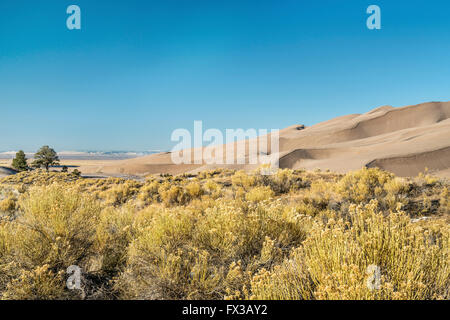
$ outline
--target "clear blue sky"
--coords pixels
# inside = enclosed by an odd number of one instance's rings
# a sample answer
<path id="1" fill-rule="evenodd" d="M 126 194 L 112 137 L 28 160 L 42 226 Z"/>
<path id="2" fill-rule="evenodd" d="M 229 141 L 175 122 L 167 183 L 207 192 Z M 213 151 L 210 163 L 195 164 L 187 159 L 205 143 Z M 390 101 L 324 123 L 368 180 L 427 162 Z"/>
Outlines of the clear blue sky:
<path id="1" fill-rule="evenodd" d="M 194 0 L 125 1 L 87 0 L 0 0 L 0 150 L 34 150 L 47 143 L 58 150 L 133 150 L 170 149 L 175 143 L 170 141 L 170 133 L 177 128 L 192 129 L 194 120 L 203 120 L 205 128 L 280 128 L 299 123 L 309 125 L 341 115 L 364 112 L 381 105 L 399 106 L 430 101 L 450 101 L 450 2 L 427 0 L 364 1 L 356 0 L 301 1 L 297 0 L 250 1 Z M 382 12 L 382 30 L 371 31 L 366 28 L 366 8 L 371 4 L 380 5 Z M 80 5 L 83 29 L 70 31 L 66 27 L 66 8 L 72 4 Z"/>

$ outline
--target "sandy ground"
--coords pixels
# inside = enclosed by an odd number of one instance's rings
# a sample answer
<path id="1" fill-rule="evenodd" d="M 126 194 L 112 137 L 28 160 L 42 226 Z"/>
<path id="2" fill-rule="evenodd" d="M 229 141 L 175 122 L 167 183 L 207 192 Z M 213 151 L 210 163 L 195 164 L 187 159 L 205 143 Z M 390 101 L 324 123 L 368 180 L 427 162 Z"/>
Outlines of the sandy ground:
<path id="1" fill-rule="evenodd" d="M 51 171 L 60 171 L 62 166 L 67 166 L 69 171 L 70 172 L 81 167 L 85 168 L 88 173 L 82 175 L 93 177 L 108 177 L 106 176 L 120 177 L 120 174 L 110 174 L 104 173 L 106 174 L 101 173 L 95 174 L 91 168 L 96 168 L 101 167 L 107 165 L 107 166 L 112 165 L 118 161 L 116 160 L 89 160 L 69 159 L 65 159 L 60 161 L 60 167 L 56 168 L 51 168 Z M 12 160 L 0 159 L 0 178 L 1 178 L 14 173 L 13 171 L 9 170 Z"/>

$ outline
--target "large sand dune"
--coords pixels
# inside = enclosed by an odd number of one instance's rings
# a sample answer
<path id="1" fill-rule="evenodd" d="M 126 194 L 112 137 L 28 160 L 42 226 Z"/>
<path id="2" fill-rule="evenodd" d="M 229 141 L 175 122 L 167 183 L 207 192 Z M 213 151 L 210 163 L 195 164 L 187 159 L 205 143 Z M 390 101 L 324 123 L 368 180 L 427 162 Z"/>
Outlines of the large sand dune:
<path id="1" fill-rule="evenodd" d="M 308 127 L 296 125 L 280 130 L 279 154 L 280 164 L 282 168 L 328 169 L 340 172 L 359 169 L 365 166 L 370 167 L 377 166 L 403 176 L 416 175 L 427 168 L 439 175 L 449 176 L 450 168 L 450 102 L 433 102 L 398 108 L 383 106 L 363 114 L 354 114 L 340 117 Z M 116 162 L 103 166 L 81 167 L 82 171 L 88 173 L 123 174 L 143 175 L 148 174 L 167 173 L 176 174 L 220 167 L 227 167 L 239 169 L 255 169 L 255 165 L 244 164 L 236 165 L 214 165 L 200 164 L 178 165 L 173 164 L 170 153 L 160 153 L 153 155 Z M 249 149 L 247 143 L 245 152 L 235 156 L 247 160 L 249 159 Z"/>

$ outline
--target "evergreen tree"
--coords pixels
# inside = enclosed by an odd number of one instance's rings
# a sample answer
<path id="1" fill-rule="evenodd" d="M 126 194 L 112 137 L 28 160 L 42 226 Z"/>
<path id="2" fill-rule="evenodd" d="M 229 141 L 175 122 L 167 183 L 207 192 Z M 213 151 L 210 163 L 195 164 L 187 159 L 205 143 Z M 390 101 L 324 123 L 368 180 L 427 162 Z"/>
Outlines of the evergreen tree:
<path id="1" fill-rule="evenodd" d="M 12 167 L 17 170 L 20 171 L 24 171 L 28 170 L 27 160 L 24 151 L 21 150 L 16 153 L 16 157 L 13 159 L 12 163 Z"/>
<path id="2" fill-rule="evenodd" d="M 50 166 L 59 164 L 59 159 L 57 153 L 53 149 L 48 146 L 43 146 L 38 150 L 34 156 L 35 160 L 33 163 L 33 166 L 38 168 L 43 167 L 48 171 Z"/>

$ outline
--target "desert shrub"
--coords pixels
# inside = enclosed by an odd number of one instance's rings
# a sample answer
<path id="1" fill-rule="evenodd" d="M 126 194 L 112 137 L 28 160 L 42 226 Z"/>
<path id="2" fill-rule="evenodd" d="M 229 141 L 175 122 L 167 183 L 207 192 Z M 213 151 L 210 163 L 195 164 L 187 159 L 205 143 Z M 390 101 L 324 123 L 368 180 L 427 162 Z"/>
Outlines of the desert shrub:
<path id="1" fill-rule="evenodd" d="M 245 194 L 245 199 L 248 201 L 257 202 L 270 199 L 274 197 L 275 194 L 270 187 L 254 187 L 256 188 L 252 188 L 249 192 Z"/>
<path id="2" fill-rule="evenodd" d="M 9 222 L 5 237 L 8 244 L 9 256 L 3 257 L 14 262 L 16 269 L 20 270 L 18 277 L 12 279 L 4 293 L 4 297 L 14 297 L 23 298 L 25 294 L 30 294 L 29 298 L 45 298 L 46 293 L 50 299 L 59 294 L 64 286 L 61 275 L 69 265 L 85 266 L 93 253 L 93 246 L 95 234 L 95 228 L 100 210 L 99 204 L 85 194 L 75 193 L 69 188 L 59 185 L 53 185 L 45 187 L 33 188 L 18 201 L 23 212 L 13 221 Z M 58 288 L 54 287 L 53 283 L 58 283 Z M 24 289 L 18 289 L 19 283 Z M 37 292 L 35 297 L 30 292 Z"/>
<path id="3" fill-rule="evenodd" d="M 229 266 L 240 260 L 246 271 L 253 272 L 265 266 L 269 266 L 282 260 L 292 246 L 299 245 L 305 237 L 305 231 L 300 219 L 293 210 L 287 210 L 282 204 L 274 203 L 268 208 L 261 206 L 255 206 L 246 214 L 238 207 L 225 201 L 220 201 L 216 206 L 207 208 L 204 213 L 177 209 L 159 209 L 153 216 L 151 222 L 130 245 L 129 258 L 126 270 L 121 279 L 121 286 L 125 288 L 128 295 L 135 298 L 199 299 L 223 298 L 231 291 L 226 289 L 232 284 Z M 233 291 L 243 290 L 244 284 L 234 282 Z"/>
<path id="4" fill-rule="evenodd" d="M 75 177 L 79 177 L 81 176 L 81 172 L 77 169 L 74 169 L 71 173 L 71 175 Z M 61 172 L 68 172 L 68 170 L 64 171 L 64 170 Z"/>
<path id="5" fill-rule="evenodd" d="M 115 275 L 119 272 L 123 270 L 127 257 L 127 249 L 134 237 L 136 232 L 135 219 L 135 213 L 132 207 L 117 208 L 119 209 L 107 208 L 101 212 L 96 230 L 96 237 L 95 248 L 101 257 L 101 270 L 109 274 Z"/>
<path id="6" fill-rule="evenodd" d="M 138 197 L 139 200 L 143 201 L 148 204 L 154 201 L 158 201 L 158 196 L 159 182 L 155 180 L 146 183 L 140 190 Z"/>
<path id="7" fill-rule="evenodd" d="M 204 192 L 201 187 L 200 183 L 196 182 L 192 182 L 188 184 L 187 184 L 185 188 L 187 192 L 191 199 L 194 198 L 199 198 Z"/>
<path id="8" fill-rule="evenodd" d="M 303 262 L 303 256 L 297 253 L 298 250 L 293 252 L 290 258 L 284 260 L 282 264 L 277 265 L 270 271 L 264 268 L 252 277 L 250 284 L 250 291 L 247 292 L 246 299 L 265 300 L 305 300 L 314 298 L 312 281 Z"/>
<path id="9" fill-rule="evenodd" d="M 351 207 L 351 221 L 341 219 L 335 220 L 331 219 L 326 222 L 317 221 L 301 247 L 292 251 L 291 257 L 270 271 L 262 270 L 252 278 L 250 298 L 257 299 L 412 299 L 447 299 L 449 295 L 450 276 L 448 267 L 449 255 L 449 231 L 431 226 L 417 226 L 410 222 L 410 218 L 401 212 L 386 216 L 377 212 L 378 205 L 375 201 L 365 206 Z M 367 284 L 368 276 L 367 271 L 370 264 L 381 268 L 380 288 L 371 290 Z"/>
<path id="10" fill-rule="evenodd" d="M 56 300 L 67 299 L 72 296 L 69 291 L 64 290 L 64 270 L 57 273 L 50 269 L 48 264 L 42 266 L 38 266 L 31 270 L 23 269 L 20 271 L 19 276 L 13 279 L 7 284 L 4 292 L 1 298 L 9 300 Z"/>
<path id="11" fill-rule="evenodd" d="M 213 198 L 216 199 L 224 195 L 224 191 L 226 190 L 223 190 L 221 185 L 212 180 L 208 180 L 204 183 L 203 187 L 204 191 L 208 194 Z"/>
<path id="12" fill-rule="evenodd" d="M 202 180 L 209 179 L 216 177 L 230 176 L 234 174 L 236 172 L 233 170 L 220 168 L 216 168 L 218 169 L 215 169 L 207 171 L 203 171 L 199 173 L 198 174 L 198 179 Z"/>
<path id="13" fill-rule="evenodd" d="M 8 235 L 9 222 L 5 220 L 0 219 L 0 299 L 6 286 L 11 279 L 11 275 L 13 274 L 14 268 L 14 262 L 10 259 L 12 258 L 11 251 L 11 239 Z"/>
<path id="14" fill-rule="evenodd" d="M 17 209 L 17 199 L 19 195 L 19 193 L 15 188 L 7 187 L 3 187 L 3 189 L 0 185 L 0 213 L 5 213 L 9 214 L 13 212 Z"/>
<path id="15" fill-rule="evenodd" d="M 245 214 L 243 210 L 225 202 L 222 202 L 214 207 L 206 210 L 204 218 L 198 221 L 196 226 L 195 241 L 200 247 L 214 253 L 217 257 L 223 261 L 231 262 L 235 259 L 243 259 L 251 253 L 256 253 L 261 245 L 261 240 L 256 238 L 260 235 L 257 224 L 259 219 L 257 214 L 251 213 L 248 217 L 247 223 L 245 223 Z"/>
<path id="16" fill-rule="evenodd" d="M 216 204 L 216 199 L 208 195 L 204 195 L 200 198 L 192 200 L 189 205 L 189 209 L 198 214 L 204 213 L 208 208 L 213 208 Z"/>
<path id="17" fill-rule="evenodd" d="M 336 191 L 345 199 L 350 201 L 359 203 L 363 202 L 367 202 L 375 198 L 383 196 L 383 188 L 385 183 L 393 179 L 393 175 L 377 168 L 371 168 L 369 169 L 365 168 L 359 171 L 349 173 L 342 178 L 336 185 Z"/>
<path id="18" fill-rule="evenodd" d="M 397 177 L 393 177 L 395 178 L 389 180 L 384 184 L 383 188 L 386 193 L 382 200 L 387 204 L 387 207 L 392 209 L 396 208 L 400 208 L 408 203 L 408 191 L 410 190 L 411 186 L 406 182 L 402 179 Z"/>
<path id="19" fill-rule="evenodd" d="M 317 180 L 312 182 L 309 189 L 305 191 L 302 201 L 308 209 L 304 211 L 310 211 L 309 215 L 313 216 L 317 214 L 322 210 L 324 210 L 330 206 L 337 202 L 336 197 L 333 191 L 333 184 L 322 179 Z"/>
<path id="20" fill-rule="evenodd" d="M 11 197 L 1 200 L 0 201 L 0 212 L 11 212 L 15 211 L 16 207 L 16 199 L 15 199 Z"/>
<path id="21" fill-rule="evenodd" d="M 268 186 L 278 195 L 290 192 L 292 190 L 296 190 L 300 188 L 305 186 L 305 183 L 299 175 L 294 174 L 294 171 L 290 169 L 279 169 L 275 174 L 265 175 L 257 175 L 258 183 L 263 185 Z"/>
<path id="22" fill-rule="evenodd" d="M 105 199 L 106 203 L 111 205 L 118 206 L 124 204 L 134 197 L 139 191 L 140 184 L 132 180 L 128 180 L 123 183 L 116 185 L 102 193 L 101 198 Z"/>
<path id="23" fill-rule="evenodd" d="M 417 179 L 415 179 L 418 184 L 424 186 L 432 186 L 438 183 L 440 179 L 435 176 L 430 175 L 428 172 L 428 168 L 425 168 L 424 172 L 420 172 L 416 178 Z"/>
<path id="24" fill-rule="evenodd" d="M 378 168 L 365 168 L 355 172 L 348 173 L 335 185 L 335 191 L 342 197 L 344 201 L 348 201 L 352 203 L 367 203 L 373 199 L 377 199 L 381 209 L 389 209 L 394 210 L 401 207 L 407 203 L 408 193 L 411 187 L 409 184 L 402 179 L 396 177 L 391 173 L 389 173 Z"/>
<path id="25" fill-rule="evenodd" d="M 213 193 L 219 189 L 220 189 L 220 186 L 212 180 L 207 180 L 204 185 L 205 190 L 209 193 Z"/>
<path id="26" fill-rule="evenodd" d="M 219 253 L 221 257 L 229 262 L 240 260 L 245 264 L 255 255 L 259 255 L 266 237 L 275 240 L 277 246 L 285 250 L 289 247 L 300 243 L 305 238 L 305 227 L 302 223 L 302 218 L 291 208 L 287 208 L 279 202 L 275 202 L 270 204 L 262 204 L 250 207 L 249 211 L 245 212 L 238 206 L 231 205 L 226 202 L 222 202 L 215 207 L 206 211 L 203 219 L 197 222 L 197 229 L 196 238 L 202 248 L 208 248 Z"/>
<path id="27" fill-rule="evenodd" d="M 189 201 L 189 197 L 185 191 L 181 186 L 176 185 L 172 185 L 167 188 L 164 186 L 160 187 L 158 192 L 163 203 L 168 206 L 179 205 L 183 205 L 187 203 Z"/>
<path id="28" fill-rule="evenodd" d="M 43 186 L 48 185 L 54 183 L 64 183 L 77 181 L 80 177 L 74 176 L 68 173 L 56 172 L 48 172 L 43 169 L 35 169 L 37 170 L 20 172 L 16 174 L 8 176 L 0 180 L 0 184 L 7 185 L 21 185 L 23 189 L 32 186 Z"/>
<path id="29" fill-rule="evenodd" d="M 156 299 L 161 298 L 166 298 L 170 299 L 181 298 L 188 293 L 189 276 L 196 256 L 192 250 L 187 244 L 193 235 L 194 221 L 190 213 L 185 211 L 175 211 L 151 209 L 152 220 L 150 225 L 140 231 L 136 239 L 131 243 L 128 254 L 128 266 L 120 281 L 122 288 L 126 288 L 125 296 Z"/>
<path id="30" fill-rule="evenodd" d="M 23 228 L 24 233 L 15 240 L 17 253 L 24 257 L 24 261 L 33 265 L 43 265 L 47 263 L 52 266 L 59 265 L 70 265 L 78 263 L 86 257 L 91 247 L 101 206 L 87 195 L 74 193 L 69 189 L 59 185 L 50 185 L 52 186 L 31 189 L 19 202 L 24 213 L 16 220 L 18 230 Z"/>
<path id="31" fill-rule="evenodd" d="M 295 205 L 295 210 L 298 214 L 306 216 L 314 217 L 320 214 L 323 210 L 317 208 L 313 205 L 310 203 L 306 204 L 303 198 L 303 201 L 302 201 Z"/>
<path id="32" fill-rule="evenodd" d="M 315 286 L 314 295 L 320 299 L 419 299 L 444 298 L 448 296 L 449 280 L 449 271 L 447 267 L 449 257 L 448 244 L 449 239 L 448 228 L 443 234 L 434 234 L 431 241 L 427 229 L 416 228 L 411 222 L 409 217 L 401 212 L 385 216 L 377 211 L 378 204 L 373 200 L 370 204 L 351 208 L 351 218 L 350 222 L 341 219 L 337 220 L 330 220 L 325 224 L 319 223 L 304 243 L 302 250 L 306 266 Z M 367 278 L 367 269 L 371 264 L 381 267 L 381 288 L 377 290 L 370 290 L 366 284 Z"/>
<path id="33" fill-rule="evenodd" d="M 242 171 L 238 171 L 233 175 L 231 179 L 232 181 L 232 185 L 236 187 L 240 187 L 244 189 L 244 190 L 248 190 L 256 184 L 256 180 L 254 176 L 249 176 L 246 172 Z"/>

